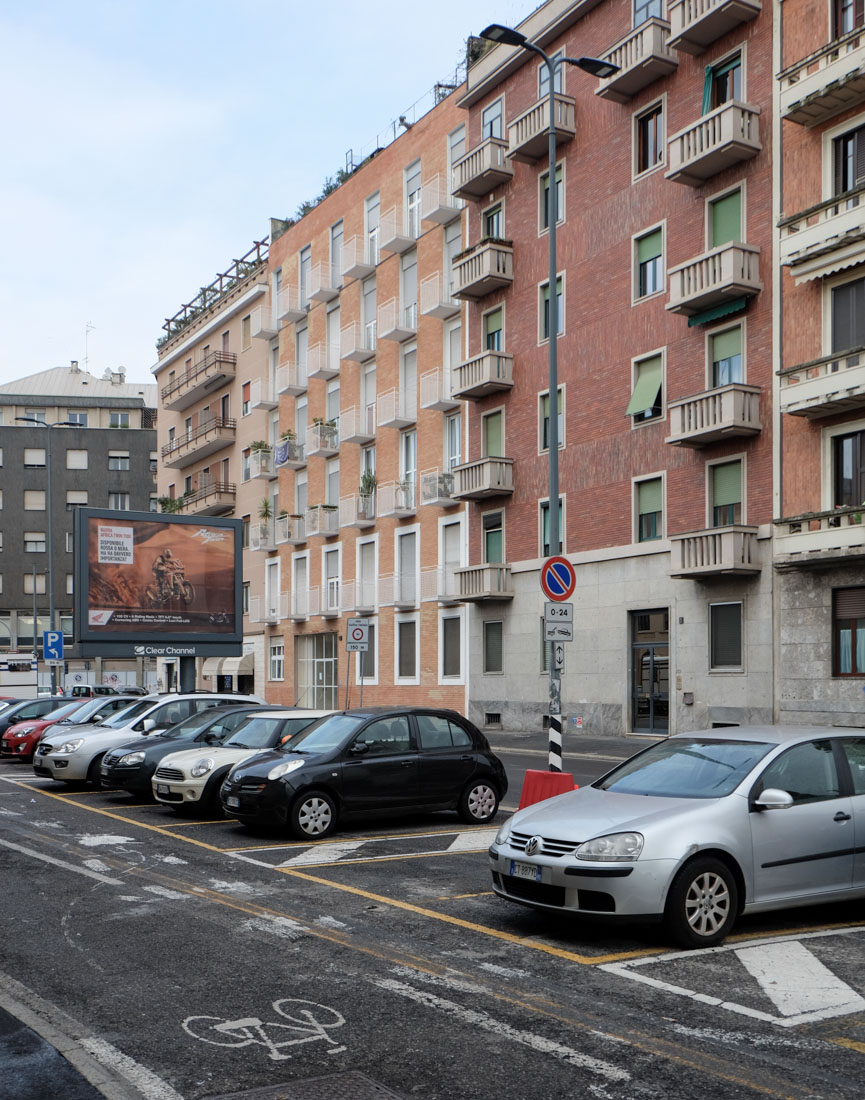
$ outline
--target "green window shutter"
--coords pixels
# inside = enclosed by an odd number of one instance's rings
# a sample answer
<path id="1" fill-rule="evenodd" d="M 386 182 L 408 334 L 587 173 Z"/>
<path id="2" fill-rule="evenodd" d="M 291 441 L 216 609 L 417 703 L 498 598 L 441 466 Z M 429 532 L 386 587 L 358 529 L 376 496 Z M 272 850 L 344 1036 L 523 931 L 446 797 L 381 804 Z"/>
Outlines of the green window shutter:
<path id="1" fill-rule="evenodd" d="M 502 422 L 502 416 L 500 412 L 484 417 L 484 440 L 485 446 L 484 457 L 503 457 Z"/>
<path id="2" fill-rule="evenodd" d="M 736 461 L 727 463 L 718 464 L 712 467 L 712 503 L 714 507 L 740 503 L 742 498 L 741 481 L 741 462 Z"/>
<path id="3" fill-rule="evenodd" d="M 741 355 L 741 328 L 735 327 L 712 337 L 712 357 L 714 364 L 737 355 Z"/>
<path id="4" fill-rule="evenodd" d="M 712 226 L 712 236 L 711 247 L 717 247 L 724 244 L 741 239 L 741 191 L 736 191 L 711 204 Z"/>
<path id="5" fill-rule="evenodd" d="M 639 363 L 636 384 L 626 410 L 626 415 L 635 415 L 653 407 L 656 401 L 662 382 L 662 358 L 658 356 Z"/>
<path id="6" fill-rule="evenodd" d="M 638 483 L 638 510 L 640 515 L 644 515 L 662 511 L 662 478 L 656 478 Z"/>
<path id="7" fill-rule="evenodd" d="M 503 533 L 500 527 L 496 529 L 489 529 L 484 532 L 485 540 L 485 563 L 501 563 L 503 552 Z"/>
<path id="8" fill-rule="evenodd" d="M 714 74 L 714 70 L 712 66 L 707 66 L 705 70 L 702 109 L 702 114 L 706 114 L 711 110 L 712 92 Z"/>
<path id="9" fill-rule="evenodd" d="M 662 255 L 662 230 L 659 229 L 637 240 L 637 248 L 638 262 L 643 263 Z"/>

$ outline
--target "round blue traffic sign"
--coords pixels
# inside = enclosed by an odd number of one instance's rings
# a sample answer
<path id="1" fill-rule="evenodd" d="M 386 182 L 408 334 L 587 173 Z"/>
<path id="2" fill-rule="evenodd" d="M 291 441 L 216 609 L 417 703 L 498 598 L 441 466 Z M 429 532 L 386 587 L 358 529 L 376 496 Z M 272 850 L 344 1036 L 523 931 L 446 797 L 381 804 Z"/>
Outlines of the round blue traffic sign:
<path id="1" fill-rule="evenodd" d="M 551 601 L 565 601 L 572 595 L 576 582 L 575 570 L 572 564 L 565 558 L 561 556 L 553 556 L 545 561 L 541 569 L 540 581 L 543 592 Z"/>

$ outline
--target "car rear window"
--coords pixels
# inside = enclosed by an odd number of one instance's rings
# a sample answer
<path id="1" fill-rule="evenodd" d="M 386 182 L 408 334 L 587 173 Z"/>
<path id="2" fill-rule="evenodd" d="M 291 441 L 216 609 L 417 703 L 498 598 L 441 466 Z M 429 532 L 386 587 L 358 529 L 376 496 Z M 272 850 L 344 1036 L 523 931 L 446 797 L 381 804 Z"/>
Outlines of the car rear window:
<path id="1" fill-rule="evenodd" d="M 775 746 L 771 743 L 740 740 L 715 740 L 707 738 L 670 739 L 653 746 L 622 764 L 592 785 L 598 789 L 621 793 L 662 797 L 699 798 L 716 798 L 729 794 L 767 753 Z"/>
<path id="2" fill-rule="evenodd" d="M 470 746 L 472 742 L 468 733 L 460 726 L 440 715 L 422 714 L 417 714 L 416 718 L 420 747 L 426 750 L 440 748 L 446 748 Z"/>

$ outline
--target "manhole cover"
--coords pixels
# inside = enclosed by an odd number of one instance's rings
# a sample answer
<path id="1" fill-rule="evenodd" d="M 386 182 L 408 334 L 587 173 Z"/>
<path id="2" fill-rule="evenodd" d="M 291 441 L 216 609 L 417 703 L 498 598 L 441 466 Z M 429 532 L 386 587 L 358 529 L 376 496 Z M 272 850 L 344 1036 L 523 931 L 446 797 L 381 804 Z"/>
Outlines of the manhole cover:
<path id="1" fill-rule="evenodd" d="M 403 1100 L 398 1094 L 358 1072 L 349 1072 L 324 1076 L 246 1091 L 209 1097 L 207 1100 Z"/>

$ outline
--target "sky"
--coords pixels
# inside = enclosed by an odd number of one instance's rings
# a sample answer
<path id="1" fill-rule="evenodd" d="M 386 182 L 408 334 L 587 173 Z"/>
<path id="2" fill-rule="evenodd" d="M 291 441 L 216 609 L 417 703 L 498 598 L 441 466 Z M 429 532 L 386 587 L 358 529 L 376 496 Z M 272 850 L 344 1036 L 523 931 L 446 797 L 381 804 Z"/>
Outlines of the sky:
<path id="1" fill-rule="evenodd" d="M 150 382 L 162 323 L 266 234 L 271 216 L 285 217 L 319 194 L 324 181 L 345 165 L 348 149 L 360 159 L 393 131 L 393 122 L 449 77 L 464 58 L 466 38 L 493 21 L 514 25 L 537 5 L 531 0 L 437 0 L 416 6 L 400 0 L 301 0 L 172 0 L 76 0 L 32 0 L 0 7 L 0 100 L 4 105 L 4 154 L 0 183 L 0 309 L 5 337 L 0 353 L 0 384 L 77 360 L 95 375 L 123 366 L 129 382 Z"/>

